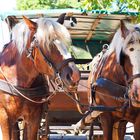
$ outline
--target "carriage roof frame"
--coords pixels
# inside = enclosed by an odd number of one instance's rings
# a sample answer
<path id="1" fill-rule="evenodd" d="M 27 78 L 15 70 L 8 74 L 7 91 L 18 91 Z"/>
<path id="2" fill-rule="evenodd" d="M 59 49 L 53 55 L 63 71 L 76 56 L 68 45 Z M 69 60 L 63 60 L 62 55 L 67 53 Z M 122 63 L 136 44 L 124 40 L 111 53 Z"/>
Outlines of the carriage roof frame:
<path id="1" fill-rule="evenodd" d="M 50 9 L 48 10 L 28 10 L 20 11 L 16 10 L 10 11 L 4 11 L 0 13 L 0 19 L 3 20 L 7 17 L 10 16 L 15 16 L 19 19 L 21 19 L 23 14 L 24 15 L 27 16 L 31 19 L 35 19 L 41 17 L 47 17 L 57 19 L 60 14 L 63 13 L 69 13 L 69 12 L 73 13 L 73 16 L 77 18 L 78 23 L 76 27 L 74 27 L 70 28 L 70 32 L 72 37 L 72 39 L 84 39 L 85 41 L 94 40 L 110 41 L 111 38 L 112 40 L 112 36 L 118 27 L 120 23 L 118 22 L 121 20 L 125 20 L 129 22 L 135 18 L 140 15 L 140 12 L 111 12 L 103 10 L 96 10 L 86 11 L 82 11 L 79 9 Z M 102 32 L 102 36 L 101 34 Z"/>
<path id="2" fill-rule="evenodd" d="M 73 45 L 77 47 L 77 48 L 81 48 L 90 53 L 83 59 L 91 59 L 91 55 L 93 57 L 100 51 L 101 51 L 103 43 L 104 44 L 109 44 L 113 37 L 120 24 L 120 20 L 124 20 L 128 22 L 129 22 L 137 18 L 140 14 L 140 12 L 128 12 L 130 11 L 122 12 L 123 11 L 116 12 L 112 12 L 104 10 L 93 10 L 89 11 L 77 9 L 51 9 L 47 10 L 28 10 L 20 11 L 16 10 L 10 11 L 2 11 L 0 14 L 0 20 L 3 20 L 9 16 L 15 16 L 20 20 L 22 19 L 22 15 L 24 15 L 30 18 L 31 19 L 36 19 L 40 17 L 46 17 L 53 18 L 55 21 L 61 13 L 72 13 L 73 16 L 76 17 L 77 21 L 77 25 L 75 27 L 71 27 L 69 30 L 70 33 L 73 41 Z M 77 56 L 76 55 L 76 59 L 82 59 Z M 82 63 L 80 60 L 78 63 Z"/>

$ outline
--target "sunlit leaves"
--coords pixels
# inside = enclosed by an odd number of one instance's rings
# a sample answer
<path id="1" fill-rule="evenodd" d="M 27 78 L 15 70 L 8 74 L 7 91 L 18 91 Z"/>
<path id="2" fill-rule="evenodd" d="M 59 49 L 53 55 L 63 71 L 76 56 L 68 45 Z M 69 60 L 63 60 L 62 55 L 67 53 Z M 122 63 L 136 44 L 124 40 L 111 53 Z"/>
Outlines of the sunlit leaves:
<path id="1" fill-rule="evenodd" d="M 86 9 L 87 10 L 93 10 L 102 9 L 114 11 L 114 9 L 113 5 L 115 5 L 115 8 L 119 10 L 117 11 L 121 10 L 132 9 L 136 11 L 140 11 L 140 0 L 83 0 L 81 1 L 82 3 L 82 8 Z"/>
<path id="2" fill-rule="evenodd" d="M 76 8 L 80 7 L 80 3 L 76 0 L 17 0 L 17 6 L 18 10 L 23 10 L 32 9 L 36 10 L 34 9 L 57 9 L 62 8 L 60 9 L 67 8 Z"/>
<path id="3" fill-rule="evenodd" d="M 140 0 L 80 0 L 80 2 L 77 1 L 79 0 L 17 0 L 17 4 L 18 10 L 37 9 L 58 9 L 71 8 L 75 8 L 82 9 L 87 11 L 96 10 L 106 10 L 106 11 L 119 13 L 124 12 L 128 12 L 128 14 L 133 11 L 134 12 L 140 12 Z M 138 14 L 137 22 L 140 22 L 140 17 Z M 134 21 L 136 21 L 135 19 Z"/>
<path id="4" fill-rule="evenodd" d="M 85 0 L 81 1 L 82 3 L 82 9 L 86 9 L 88 11 L 93 10 L 97 11 L 98 10 L 107 10 L 109 12 L 113 13 L 113 12 L 117 14 L 120 14 L 125 12 L 129 15 L 131 15 L 133 11 L 133 13 L 137 12 L 140 12 L 140 0 Z M 140 22 L 140 14 L 133 14 L 133 22 L 138 22 L 136 23 Z"/>

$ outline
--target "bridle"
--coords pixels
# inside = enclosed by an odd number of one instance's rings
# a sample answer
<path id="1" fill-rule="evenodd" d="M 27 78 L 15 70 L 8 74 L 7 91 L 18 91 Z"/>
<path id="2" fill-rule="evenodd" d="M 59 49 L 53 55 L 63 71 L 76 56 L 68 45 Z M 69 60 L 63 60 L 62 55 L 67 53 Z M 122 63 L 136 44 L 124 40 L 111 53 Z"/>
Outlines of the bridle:
<path id="1" fill-rule="evenodd" d="M 134 92 L 134 94 L 131 98 L 130 95 L 131 90 L 130 92 L 131 88 L 131 85 L 133 81 L 134 80 L 138 78 L 140 78 L 140 73 L 136 74 L 135 74 L 131 76 L 131 77 L 127 79 L 128 78 L 125 78 L 126 80 L 125 79 L 126 83 L 126 87 L 128 87 L 128 91 L 127 96 L 132 99 L 128 99 L 132 101 L 140 104 L 140 101 L 138 101 L 134 99 L 136 94 Z M 126 77 L 126 76 L 125 75 L 125 77 Z"/>
<path id="2" fill-rule="evenodd" d="M 41 47 L 40 46 L 38 41 L 35 35 L 34 36 L 33 41 L 31 43 L 30 47 L 27 52 L 28 52 L 27 58 L 28 57 L 30 57 L 34 62 L 33 51 L 35 47 L 39 50 L 39 51 L 43 58 L 47 65 L 48 64 L 55 72 L 55 78 L 54 82 L 50 80 L 50 82 L 54 90 L 53 95 L 49 95 L 51 96 L 50 98 L 54 96 L 56 93 L 56 91 L 61 91 L 63 90 L 65 94 L 69 97 L 76 103 L 78 110 L 82 115 L 83 113 L 81 108 L 82 104 L 80 104 L 79 97 L 76 91 L 75 94 L 74 92 L 75 98 L 73 97 L 71 93 L 64 88 L 64 83 L 60 76 L 60 75 L 62 71 L 65 67 L 66 66 L 67 66 L 69 62 L 74 62 L 74 58 L 69 58 L 56 65 L 52 62 L 50 60 L 47 56 L 48 55 L 45 55 Z M 54 40 L 49 44 L 51 44 L 56 40 Z M 55 83 L 56 86 L 55 87 L 53 83 Z"/>
<path id="3" fill-rule="evenodd" d="M 67 59 L 56 65 L 51 61 L 47 55 L 45 55 L 41 47 L 40 46 L 38 41 L 35 35 L 34 35 L 31 44 L 30 42 L 30 47 L 26 50 L 27 58 L 31 59 L 34 63 L 34 57 L 33 52 L 35 48 L 37 48 L 42 56 L 43 59 L 48 66 L 54 70 L 55 75 L 54 78 L 55 76 L 54 82 L 56 86 L 54 89 L 54 92 L 46 98 L 44 100 L 44 98 L 40 101 L 36 101 L 28 97 L 21 92 L 14 86 L 10 83 L 10 82 L 6 77 L 3 72 L 1 68 L 0 71 L 5 79 L 7 83 L 8 87 L 9 86 L 16 91 L 17 95 L 19 95 L 25 99 L 33 103 L 40 104 L 48 102 L 56 93 L 57 91 L 62 90 L 63 90 L 64 86 L 64 83 L 60 76 L 60 75 L 62 71 L 65 67 L 66 66 L 67 66 L 69 62 L 74 62 L 74 59 L 72 58 Z M 11 94 L 15 95 L 11 90 L 10 94 Z M 56 40 L 54 40 L 50 43 L 54 43 L 52 42 Z M 36 66 L 35 68 L 37 69 Z"/>
<path id="4" fill-rule="evenodd" d="M 131 76 L 131 77 L 127 79 L 127 83 L 130 84 L 134 79 L 139 78 L 140 78 L 140 73 L 136 74 L 135 74 Z M 133 31 L 138 31 L 140 34 L 140 28 L 138 27 L 133 28 L 136 29 Z"/>
<path id="5" fill-rule="evenodd" d="M 59 76 L 63 68 L 67 65 L 68 65 L 69 62 L 74 62 L 74 58 L 69 58 L 65 60 L 64 60 L 60 63 L 55 65 L 49 58 L 49 57 L 46 56 L 48 55 L 45 55 L 41 47 L 40 46 L 38 41 L 35 35 L 34 36 L 30 46 L 27 50 L 27 57 L 32 59 L 33 60 L 34 60 L 33 51 L 35 47 L 38 49 L 43 58 L 43 59 L 46 63 L 47 64 L 52 68 L 53 68 L 54 72 L 58 75 L 59 73 Z M 52 42 L 53 43 L 55 40 L 52 41 Z"/>
<path id="6" fill-rule="evenodd" d="M 128 76 L 127 72 L 125 70 L 123 65 L 121 63 L 120 65 L 122 68 L 124 75 L 124 79 L 125 85 L 124 87 L 126 88 L 126 92 L 124 93 L 124 97 L 116 97 L 118 98 L 114 97 L 116 96 L 110 95 L 107 97 L 114 98 L 116 100 L 120 101 L 123 102 L 121 101 L 128 102 L 130 103 L 130 99 L 131 100 L 129 96 L 131 88 L 131 84 L 133 81 L 134 80 L 138 78 L 140 78 L 140 73 L 132 75 L 133 76 Z M 95 88 L 96 86 L 96 80 L 101 77 L 102 77 L 101 75 L 102 69 L 104 66 L 108 58 L 108 56 L 103 56 L 101 59 L 101 60 L 97 67 L 100 67 L 100 69 L 97 73 L 97 76 L 95 82 L 94 81 L 93 86 L 93 88 L 95 83 Z M 103 93 L 101 93 L 95 90 L 95 91 L 94 90 L 94 88 L 93 89 L 92 87 L 93 92 L 94 92 L 98 92 L 97 93 L 102 95 L 105 96 L 105 94 Z M 139 103 L 140 103 L 140 102 L 136 101 Z"/>

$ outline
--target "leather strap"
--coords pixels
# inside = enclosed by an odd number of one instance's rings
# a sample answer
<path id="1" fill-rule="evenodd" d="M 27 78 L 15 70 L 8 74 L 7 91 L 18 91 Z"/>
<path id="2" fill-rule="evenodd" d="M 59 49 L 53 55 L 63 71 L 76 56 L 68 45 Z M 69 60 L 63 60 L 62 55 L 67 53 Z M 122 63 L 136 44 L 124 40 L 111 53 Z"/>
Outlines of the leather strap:
<path id="1" fill-rule="evenodd" d="M 27 88 L 15 87 L 16 89 L 22 93 L 22 94 L 27 96 L 28 97 L 44 97 L 48 95 L 48 86 L 46 85 L 42 85 L 34 88 Z M 3 80 L 0 79 L 0 90 L 1 90 L 7 93 L 8 94 L 14 95 L 15 96 L 19 96 L 19 95 L 15 89 L 7 82 Z"/>
<path id="2" fill-rule="evenodd" d="M 96 88 L 95 92 L 98 91 L 102 92 L 103 94 L 106 93 L 111 96 L 119 97 L 126 98 L 123 96 L 128 95 L 128 87 L 118 84 L 108 79 L 104 78 L 100 78 L 98 79 L 97 79 L 95 87 Z"/>
<path id="3" fill-rule="evenodd" d="M 140 78 L 140 73 L 138 74 L 132 75 L 132 77 L 131 77 L 126 81 L 129 83 L 131 83 L 134 79 L 139 78 Z"/>

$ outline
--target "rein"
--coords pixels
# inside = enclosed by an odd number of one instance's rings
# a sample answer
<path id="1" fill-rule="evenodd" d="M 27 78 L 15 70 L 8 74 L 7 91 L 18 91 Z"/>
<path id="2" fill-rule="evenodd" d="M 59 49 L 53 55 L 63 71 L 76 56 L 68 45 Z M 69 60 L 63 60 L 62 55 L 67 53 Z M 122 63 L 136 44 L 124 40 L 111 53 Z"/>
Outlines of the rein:
<path id="1" fill-rule="evenodd" d="M 33 103 L 40 104 L 42 104 L 49 101 L 56 93 L 58 91 L 63 87 L 63 82 L 60 77 L 59 74 L 64 67 L 70 62 L 73 62 L 74 60 L 75 59 L 71 58 L 65 60 L 56 67 L 43 52 L 43 51 L 40 47 L 37 39 L 35 37 L 31 43 L 30 47 L 27 51 L 27 57 L 31 59 L 33 62 L 34 60 L 34 58 L 32 54 L 35 47 L 37 47 L 39 50 L 43 58 L 48 65 L 52 68 L 53 68 L 56 74 L 55 83 L 57 86 L 57 88 L 55 88 L 53 93 L 46 98 L 44 98 L 40 101 L 37 101 L 30 98 L 30 97 L 42 97 L 46 94 L 45 93 L 43 94 L 41 95 L 40 93 L 38 96 L 36 96 L 36 92 L 38 94 L 39 91 L 39 94 L 41 90 L 41 94 L 43 92 L 42 91 L 46 92 L 44 91 L 46 90 L 42 90 L 42 87 L 44 88 L 43 89 L 45 88 L 44 86 L 36 87 L 37 88 L 29 88 L 27 89 L 19 87 L 16 87 L 10 83 L 10 82 L 6 77 L 3 72 L 1 68 L 0 67 L 0 72 L 1 72 L 5 80 L 6 81 L 0 80 L 1 85 L 3 85 L 3 87 L 0 87 L 0 90 L 2 90 L 6 92 L 15 96 L 17 96 L 19 95 L 25 99 Z M 27 92 L 29 92 L 32 94 L 28 94 L 28 97 L 27 94 Z M 60 89 L 60 85 L 62 86 Z M 26 94 L 24 94 L 25 92 Z"/>
<path id="2" fill-rule="evenodd" d="M 90 111 L 94 111 L 92 110 L 97 111 L 116 111 L 123 106 L 119 106 L 107 107 L 100 105 L 96 106 L 87 104 L 84 104 L 79 101 L 79 99 L 74 98 L 72 94 L 73 93 L 71 93 L 67 91 L 64 92 L 65 94 L 66 95 L 72 99 L 78 106 L 77 105 L 79 113 L 83 114 L 82 115 L 86 113 L 82 111 L 83 106 L 84 107 L 89 108 Z M 121 100 L 122 102 L 123 98 L 121 97 L 116 98 L 115 96 L 107 95 L 107 96 L 116 100 Z M 89 88 L 88 87 L 81 84 L 79 85 L 86 87 L 87 89 L 91 89 Z M 104 95 L 106 94 L 101 93 L 103 92 L 98 92 L 99 94 Z M 93 90 L 92 88 L 91 90 Z M 76 92 L 75 94 L 77 94 Z"/>
<path id="3" fill-rule="evenodd" d="M 116 100 L 116 101 L 125 102 L 124 105 L 125 103 L 130 101 L 127 97 L 128 89 L 130 89 L 126 86 L 124 86 L 114 83 L 114 82 L 107 79 L 105 80 L 109 82 L 108 83 L 114 86 L 117 86 L 118 90 L 120 88 L 123 90 L 121 91 L 122 90 L 118 91 L 121 92 L 123 91 L 124 95 L 124 97 L 120 96 L 117 97 L 113 95 L 109 95 L 102 92 L 96 90 L 96 85 L 97 87 L 96 81 L 93 86 L 95 86 L 95 88 L 91 88 L 91 89 L 86 86 L 79 83 L 79 85 L 80 85 L 86 88 L 91 90 L 91 92 L 95 92 L 100 95 Z M 87 107 L 94 110 L 97 106 L 96 107 L 92 105 L 88 105 L 80 103 L 80 101 L 77 93 L 75 93 L 75 98 L 73 97 L 71 93 L 65 91 L 64 93 L 72 99 L 77 105 L 78 109 L 81 114 L 85 114 L 83 113 L 81 108 L 86 107 Z M 102 56 L 100 62 L 99 60 L 98 66 L 96 64 L 96 67 L 100 66 L 101 66 L 96 77 L 97 80 L 100 75 L 102 71 L 102 69 L 108 57 L 104 57 Z M 123 106 L 116 106 L 118 107 L 113 107 L 116 108 L 123 108 Z M 103 56 L 105 52 L 103 52 L 103 54 L 102 54 Z M 96 68 L 95 68 L 96 70 L 98 69 Z"/>
<path id="4" fill-rule="evenodd" d="M 55 95 L 56 95 L 56 93 L 57 89 L 55 89 L 53 93 L 47 97 L 45 96 L 45 97 L 43 96 L 46 95 L 44 90 L 43 89 L 44 93 L 45 94 L 43 94 L 38 97 L 43 97 L 44 97 L 44 98 L 40 101 L 37 101 L 32 99 L 28 96 L 26 96 L 23 92 L 23 91 L 26 92 L 29 91 L 27 92 L 31 92 L 32 88 L 26 89 L 26 91 L 25 90 L 24 88 L 15 87 L 15 86 L 10 83 L 10 82 L 5 76 L 2 70 L 1 69 L 0 67 L 0 72 L 1 72 L 5 79 L 5 81 L 1 80 L 0 79 L 1 87 L 0 85 L 0 90 L 2 90 L 8 93 L 9 94 L 13 94 L 11 95 L 17 96 L 19 95 L 20 96 L 28 101 L 29 101 L 36 104 L 42 104 L 47 102 L 50 101 L 51 98 Z M 33 88 L 33 92 L 38 93 L 41 89 L 42 91 L 42 87 L 45 88 L 44 86 L 39 86 L 41 87 Z M 39 96 L 33 96 L 36 97 L 37 97 Z M 40 88 L 39 90 L 37 89 Z M 21 91 L 22 88 L 22 93 Z M 30 96 L 32 97 L 34 97 L 32 96 Z"/>

